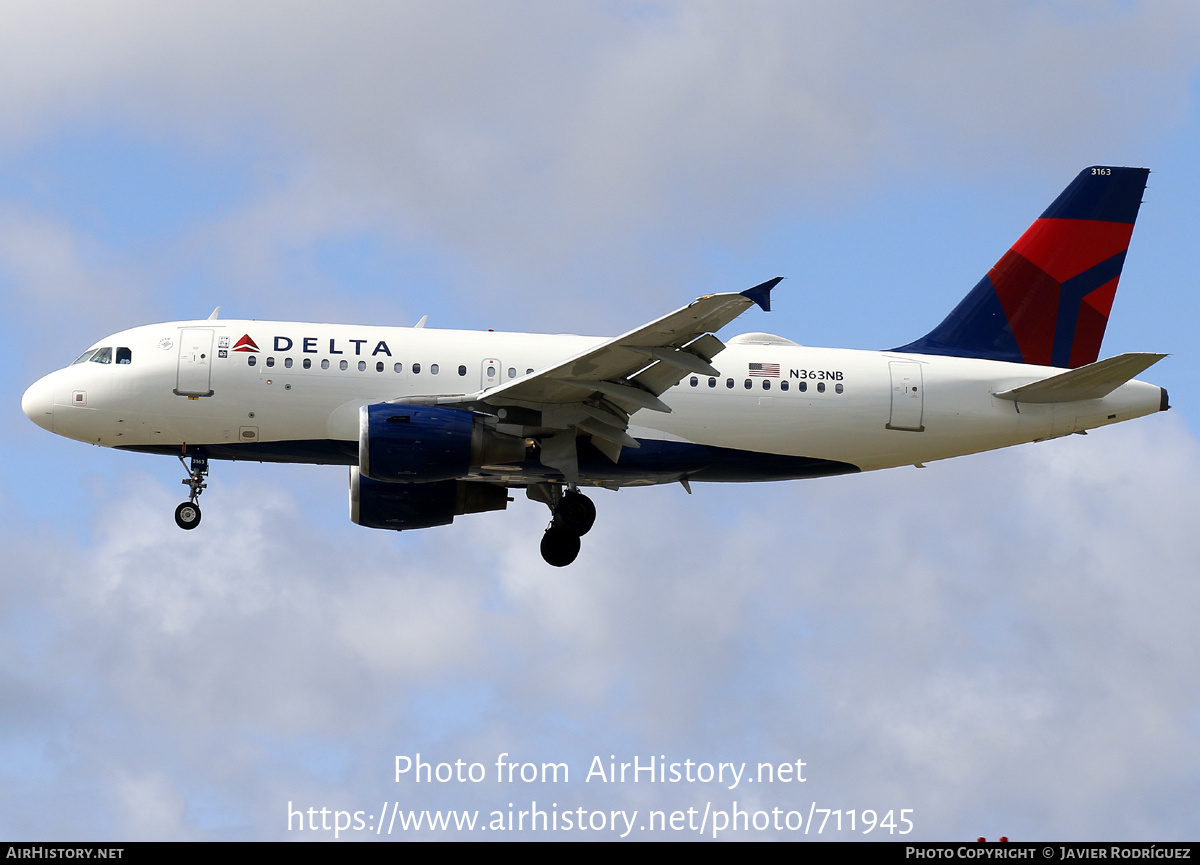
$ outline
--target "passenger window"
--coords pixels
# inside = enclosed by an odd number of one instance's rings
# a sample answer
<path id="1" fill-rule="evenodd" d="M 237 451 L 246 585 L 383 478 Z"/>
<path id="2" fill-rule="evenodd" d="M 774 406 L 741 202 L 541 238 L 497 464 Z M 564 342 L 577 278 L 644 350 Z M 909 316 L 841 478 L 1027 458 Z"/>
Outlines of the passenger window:
<path id="1" fill-rule="evenodd" d="M 694 376 L 690 378 L 690 386 L 695 388 L 698 384 L 698 378 Z"/>
<path id="2" fill-rule="evenodd" d="M 122 365 L 130 364 L 132 357 L 131 350 L 127 347 L 118 347 L 116 353 L 116 363 Z"/>
<path id="3" fill-rule="evenodd" d="M 358 370 L 361 371 L 365 371 L 366 369 L 366 362 L 364 361 L 359 361 L 358 366 Z"/>
<path id="4" fill-rule="evenodd" d="M 247 357 L 247 365 L 251 367 L 255 366 L 257 362 L 257 357 L 252 354 Z"/>
<path id="5" fill-rule="evenodd" d="M 527 375 L 529 375 L 533 373 L 534 371 L 532 368 L 528 368 L 526 372 Z"/>
<path id="6" fill-rule="evenodd" d="M 112 350 L 110 347 L 104 347 L 97 350 L 90 359 L 93 362 L 105 364 L 111 363 L 112 357 L 111 358 Z"/>
<path id="7" fill-rule="evenodd" d="M 397 373 L 401 373 L 402 371 L 402 364 L 400 363 L 395 363 L 394 366 L 394 372 Z"/>
<path id="8" fill-rule="evenodd" d="M 284 359 L 284 367 L 288 369 L 292 368 L 293 364 L 293 360 L 290 356 Z"/>
<path id="9" fill-rule="evenodd" d="M 817 386 L 817 390 L 820 394 L 825 392 L 825 382 L 818 382 Z"/>
<path id="10" fill-rule="evenodd" d="M 798 385 L 798 390 L 801 392 L 807 392 L 807 381 L 801 381 Z"/>
<path id="11" fill-rule="evenodd" d="M 330 368 L 330 363 L 328 359 L 323 359 L 321 363 L 321 369 L 326 370 Z"/>
<path id="12" fill-rule="evenodd" d="M 508 376 L 511 380 L 516 377 L 516 368 L 508 368 Z"/>
<path id="13" fill-rule="evenodd" d="M 835 390 L 837 394 L 842 394 L 844 389 L 843 384 L 839 383 L 835 385 Z"/>
<path id="14" fill-rule="evenodd" d="M 430 365 L 430 374 L 435 375 L 439 374 L 439 365 L 435 363 Z"/>
<path id="15" fill-rule="evenodd" d="M 380 373 L 384 372 L 384 364 L 381 360 L 376 363 L 376 371 Z"/>
<path id="16" fill-rule="evenodd" d="M 710 377 L 708 380 L 708 386 L 711 388 L 715 388 L 716 384 L 716 378 Z"/>
<path id="17" fill-rule="evenodd" d="M 344 359 L 340 361 L 339 368 L 340 370 L 344 371 L 348 369 L 348 362 Z"/>
<path id="18" fill-rule="evenodd" d="M 413 374 L 420 374 L 421 368 L 420 363 L 413 363 L 411 366 L 411 370 Z"/>
<path id="19" fill-rule="evenodd" d="M 97 350 L 95 349 L 90 349 L 81 355 L 74 361 L 72 365 L 79 364 L 87 361 Z"/>
<path id="20" fill-rule="evenodd" d="M 751 380 L 747 378 L 744 382 L 744 385 L 745 389 L 751 389 L 753 384 Z"/>
<path id="21" fill-rule="evenodd" d="M 769 390 L 771 385 L 770 380 L 764 379 L 762 383 L 764 390 Z"/>
<path id="22" fill-rule="evenodd" d="M 458 374 L 461 376 L 465 376 L 468 368 L 464 365 L 459 365 L 458 370 Z"/>
<path id="23" fill-rule="evenodd" d="M 267 357 L 266 362 L 266 367 L 273 367 L 275 363 L 275 359 L 272 357 Z"/>
<path id="24" fill-rule="evenodd" d="M 304 369 L 311 369 L 311 358 L 304 358 L 302 364 Z"/>
<path id="25" fill-rule="evenodd" d="M 734 381 L 731 377 L 726 380 L 726 387 L 731 390 L 734 386 Z"/>
<path id="26" fill-rule="evenodd" d="M 789 384 L 787 380 L 780 381 L 780 389 L 783 391 L 787 391 L 789 388 Z"/>

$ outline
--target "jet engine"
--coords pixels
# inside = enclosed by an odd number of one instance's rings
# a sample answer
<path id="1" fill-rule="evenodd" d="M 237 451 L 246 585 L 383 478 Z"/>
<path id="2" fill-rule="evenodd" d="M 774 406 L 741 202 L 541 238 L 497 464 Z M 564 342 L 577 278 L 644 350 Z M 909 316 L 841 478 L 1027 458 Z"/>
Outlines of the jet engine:
<path id="1" fill-rule="evenodd" d="M 508 499 L 506 487 L 485 483 L 448 480 L 425 483 L 392 483 L 373 480 L 362 475 L 358 468 L 350 467 L 350 519 L 356 524 L 372 528 L 399 530 L 425 528 L 449 524 L 458 515 L 506 509 Z"/>
<path id="2" fill-rule="evenodd" d="M 364 406 L 360 411 L 359 467 L 362 476 L 375 481 L 405 484 L 424 484 L 461 478 L 469 474 L 472 468 L 487 465 L 521 462 L 526 458 L 525 439 L 497 432 L 489 423 L 488 416 L 463 409 L 382 403 Z"/>

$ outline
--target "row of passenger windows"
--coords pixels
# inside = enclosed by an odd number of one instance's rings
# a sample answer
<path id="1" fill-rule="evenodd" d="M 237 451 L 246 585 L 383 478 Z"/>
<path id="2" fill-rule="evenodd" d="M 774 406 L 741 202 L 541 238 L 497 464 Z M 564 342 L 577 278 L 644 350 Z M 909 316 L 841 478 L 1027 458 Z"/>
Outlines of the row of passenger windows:
<path id="1" fill-rule="evenodd" d="M 409 365 L 410 373 L 416 375 L 422 374 L 422 363 L 416 362 Z M 438 375 L 441 371 L 438 363 L 428 365 L 427 373 L 433 375 Z M 304 358 L 301 363 L 302 369 L 313 369 L 313 358 Z M 518 370 L 514 366 L 507 369 L 507 377 L 512 380 L 518 376 Z M 291 369 L 295 363 L 292 357 L 285 357 L 282 364 L 284 368 Z M 276 365 L 276 359 L 272 356 L 267 356 L 264 362 L 266 367 L 271 368 Z M 247 365 L 252 367 L 257 365 L 258 357 L 252 354 L 247 357 Z M 404 371 L 404 363 L 397 362 L 392 365 L 393 371 L 400 374 Z M 319 368 L 327 370 L 331 368 L 330 359 L 321 359 Z M 378 360 L 375 364 L 375 372 L 385 372 L 386 364 Z M 359 360 L 357 364 L 358 371 L 367 371 L 369 362 Z M 457 372 L 460 377 L 465 377 L 468 369 L 466 365 L 458 365 Z M 338 368 L 343 371 L 349 369 L 349 360 L 339 360 Z M 488 367 L 487 372 L 488 378 L 495 377 L 498 373 L 495 367 Z M 532 374 L 534 370 L 528 367 L 525 374 Z"/>
<path id="2" fill-rule="evenodd" d="M 76 359 L 72 365 L 80 364 L 88 361 L 105 364 L 113 363 L 114 357 L 114 350 L 111 346 L 89 350 Z M 123 365 L 130 364 L 132 360 L 131 350 L 127 347 L 116 347 L 115 352 L 115 363 Z"/>
<path id="3" fill-rule="evenodd" d="M 796 383 L 796 389 L 802 393 L 807 392 L 809 383 L 808 381 L 803 380 Z M 826 382 L 819 380 L 816 384 L 816 392 L 821 393 L 826 393 Z M 789 390 L 790 384 L 788 380 L 779 380 L 779 389 L 785 392 Z M 710 376 L 707 380 L 708 388 L 717 388 L 718 379 Z M 761 380 L 763 390 L 771 390 L 771 380 L 765 378 Z M 732 378 L 726 378 L 725 383 L 726 389 L 733 389 L 736 381 Z M 691 387 L 699 387 L 700 378 L 692 376 L 689 383 Z M 753 379 L 744 379 L 744 388 L 748 390 L 753 388 Z M 845 391 L 842 383 L 836 383 L 834 389 L 836 393 L 841 394 Z"/>
<path id="4" fill-rule="evenodd" d="M 118 363 L 128 363 L 128 349 L 118 349 Z M 416 362 L 409 366 L 411 375 L 422 374 L 422 363 Z M 795 389 L 802 394 L 808 390 L 809 381 L 798 381 Z M 441 372 L 439 364 L 434 363 L 428 366 L 428 374 L 437 375 Z M 312 369 L 313 358 L 303 358 L 301 364 L 303 369 Z M 266 367 L 271 368 L 277 364 L 274 356 L 267 356 L 264 362 Z M 292 357 L 284 357 L 283 368 L 291 369 L 295 363 Z M 507 378 L 512 379 L 517 377 L 518 369 L 510 366 L 507 370 Z M 788 380 L 780 380 L 778 389 L 785 392 L 791 387 Z M 386 363 L 377 360 L 374 371 L 381 373 L 385 371 Z M 394 373 L 403 373 L 404 363 L 397 362 L 392 365 Z M 819 393 L 826 393 L 826 382 L 818 381 L 815 389 Z M 761 382 L 762 390 L 770 390 L 772 386 L 770 379 L 763 378 Z M 357 364 L 358 371 L 367 371 L 369 362 L 360 360 Z M 456 373 L 461 377 L 466 377 L 467 365 L 459 365 Z M 349 369 L 349 360 L 339 360 L 338 368 L 344 371 Z M 717 388 L 718 378 L 708 377 L 707 382 L 709 388 Z M 252 354 L 247 359 L 248 366 L 256 366 L 259 358 Z M 331 369 L 331 363 L 329 359 L 321 359 L 320 369 Z M 689 383 L 691 387 L 699 387 L 700 377 L 691 376 Z M 487 367 L 487 377 L 492 378 L 498 374 L 496 367 Z M 728 389 L 734 389 L 736 380 L 727 378 L 724 385 Z M 839 395 L 845 391 L 842 383 L 836 383 L 833 390 Z M 753 389 L 753 379 L 744 379 L 744 389 Z M 527 368 L 525 374 L 533 374 L 533 368 Z M 86 354 L 75 363 L 89 359 Z M 120 352 L 125 352 L 126 360 L 121 360 Z M 109 351 L 105 349 L 96 351 Z"/>

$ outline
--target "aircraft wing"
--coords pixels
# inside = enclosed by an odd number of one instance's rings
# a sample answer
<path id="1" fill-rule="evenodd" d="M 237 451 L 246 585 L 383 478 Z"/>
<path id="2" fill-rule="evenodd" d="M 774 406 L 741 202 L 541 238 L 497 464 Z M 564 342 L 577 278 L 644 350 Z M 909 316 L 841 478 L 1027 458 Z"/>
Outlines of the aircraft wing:
<path id="1" fill-rule="evenodd" d="M 639 410 L 672 411 L 657 397 L 689 374 L 718 375 L 710 360 L 726 347 L 712 332 L 720 329 L 754 304 L 770 311 L 770 292 L 783 278 L 778 277 L 742 292 L 711 294 L 698 299 L 680 309 L 547 368 L 481 392 L 459 396 L 405 398 L 397 402 L 445 405 L 468 405 L 479 409 L 513 407 L 538 412 L 536 424 L 524 424 L 524 434 L 538 439 L 543 464 L 561 469 L 570 482 L 576 478 L 576 435 L 589 435 L 594 445 L 616 463 L 623 447 L 641 447 L 627 432 L 630 415 Z"/>
<path id="2" fill-rule="evenodd" d="M 642 408 L 670 411 L 657 397 L 688 374 L 718 375 L 709 361 L 725 347 L 711 332 L 721 329 L 755 303 L 768 312 L 770 292 L 782 278 L 778 277 L 740 293 L 725 293 L 703 296 L 684 307 L 555 365 L 484 392 L 480 400 L 493 405 L 539 406 L 578 403 L 593 399 L 607 401 L 630 413 Z"/>

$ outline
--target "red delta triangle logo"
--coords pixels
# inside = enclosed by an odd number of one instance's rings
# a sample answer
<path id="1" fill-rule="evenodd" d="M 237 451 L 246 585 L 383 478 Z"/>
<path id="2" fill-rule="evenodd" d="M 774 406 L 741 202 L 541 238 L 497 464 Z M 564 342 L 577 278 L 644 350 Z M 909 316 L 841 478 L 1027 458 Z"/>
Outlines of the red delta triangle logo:
<path id="1" fill-rule="evenodd" d="M 236 342 L 232 350 L 240 352 L 259 352 L 260 350 L 252 338 L 247 333 Z"/>

